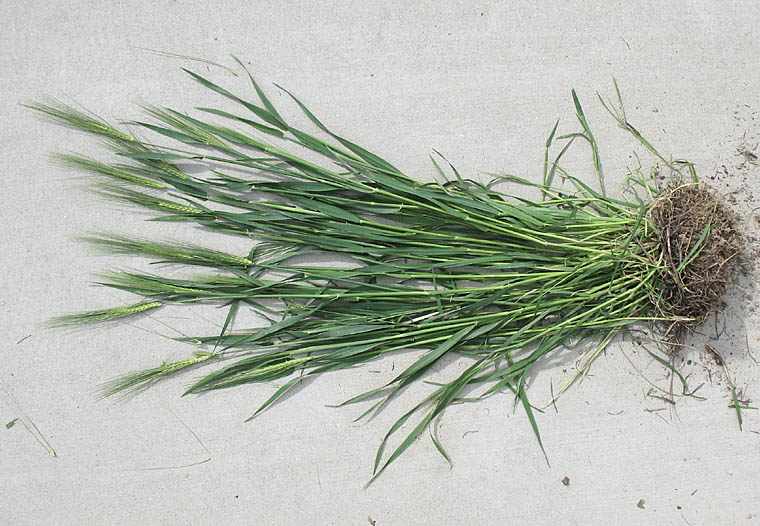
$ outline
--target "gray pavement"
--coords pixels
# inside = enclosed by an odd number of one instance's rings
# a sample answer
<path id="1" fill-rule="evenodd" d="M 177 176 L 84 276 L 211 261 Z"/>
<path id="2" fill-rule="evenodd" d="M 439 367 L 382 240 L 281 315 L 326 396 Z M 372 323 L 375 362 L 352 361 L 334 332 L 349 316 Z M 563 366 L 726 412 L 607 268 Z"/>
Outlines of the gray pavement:
<path id="1" fill-rule="evenodd" d="M 126 297 L 90 285 L 92 273 L 107 267 L 137 265 L 122 258 L 95 255 L 72 238 L 91 230 L 111 230 L 160 237 L 192 234 L 171 224 L 144 223 L 142 214 L 94 199 L 78 176 L 49 162 L 48 153 L 75 150 L 102 157 L 104 153 L 91 138 L 40 121 L 19 104 L 48 96 L 80 104 L 109 119 L 138 117 L 137 104 L 147 101 L 186 109 L 217 99 L 178 70 L 187 65 L 241 91 L 249 86 L 221 69 L 146 52 L 147 47 L 232 64 L 228 54 L 239 55 L 294 119 L 298 112 L 270 84 L 276 82 L 292 90 L 332 127 L 420 179 L 435 175 L 427 156 L 434 147 L 470 177 L 504 171 L 536 180 L 541 174 L 544 142 L 557 117 L 563 131 L 577 131 L 569 89 L 576 88 L 598 140 L 609 187 L 618 189 L 637 151 L 645 164 L 651 161 L 601 108 L 594 92 L 613 95 L 612 77 L 620 81 L 630 120 L 665 153 L 694 160 L 701 175 L 732 196 L 754 234 L 760 168 L 749 154 L 757 146 L 760 100 L 760 8 L 756 2 L 478 2 L 374 2 L 370 3 L 254 2 L 1 2 L 0 109 L 5 182 L 0 195 L 0 353 L 0 424 L 19 418 L 11 429 L 0 428 L 0 524 L 284 524 L 291 525 L 536 524 L 752 524 L 760 521 L 760 414 L 745 410 L 743 433 L 730 404 L 729 378 L 753 401 L 760 396 L 760 334 L 751 277 L 743 278 L 715 327 L 706 328 L 680 365 L 707 400 L 681 399 L 674 407 L 648 395 L 651 383 L 668 387 L 665 371 L 638 346 L 617 342 L 594 364 L 590 376 L 537 418 L 551 465 L 546 464 L 526 417 L 507 394 L 448 410 L 437 432 L 454 462 L 451 470 L 427 438 L 418 441 L 366 491 L 376 448 L 389 425 L 426 390 L 417 386 L 370 423 L 352 423 L 362 409 L 325 407 L 391 378 L 391 370 L 414 358 L 400 353 L 358 369 L 320 378 L 253 422 L 242 422 L 272 392 L 274 385 L 252 385 L 201 396 L 179 397 L 189 378 L 169 381 L 123 404 L 96 400 L 96 385 L 119 374 L 187 355 L 185 346 L 162 337 L 188 329 L 212 329 L 224 315 L 213 309 L 168 314 L 118 327 L 56 332 L 40 328 L 45 319 L 63 312 L 114 305 Z M 574 372 L 576 353 L 561 352 L 533 378 L 530 395 L 539 404 Z M 567 163 L 577 174 L 591 174 L 588 154 L 581 147 Z M 434 381 L 455 374 L 466 362 L 453 361 L 429 378 Z M 703 347 L 706 340 L 724 356 L 728 369 L 717 366 Z"/>

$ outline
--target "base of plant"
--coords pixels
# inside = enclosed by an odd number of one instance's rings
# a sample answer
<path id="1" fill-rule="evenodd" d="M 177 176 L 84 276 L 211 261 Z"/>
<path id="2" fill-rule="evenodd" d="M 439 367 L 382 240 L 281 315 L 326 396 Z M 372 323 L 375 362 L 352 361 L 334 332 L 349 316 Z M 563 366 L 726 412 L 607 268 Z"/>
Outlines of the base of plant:
<path id="1" fill-rule="evenodd" d="M 666 336 L 676 342 L 724 305 L 723 298 L 726 288 L 733 280 L 744 246 L 744 239 L 738 228 L 738 217 L 716 191 L 703 183 L 691 183 L 666 187 L 653 202 L 650 211 L 651 220 L 658 230 L 660 254 L 651 254 L 665 263 L 666 270 L 660 273 L 660 296 L 654 299 L 655 306 L 667 321 Z"/>

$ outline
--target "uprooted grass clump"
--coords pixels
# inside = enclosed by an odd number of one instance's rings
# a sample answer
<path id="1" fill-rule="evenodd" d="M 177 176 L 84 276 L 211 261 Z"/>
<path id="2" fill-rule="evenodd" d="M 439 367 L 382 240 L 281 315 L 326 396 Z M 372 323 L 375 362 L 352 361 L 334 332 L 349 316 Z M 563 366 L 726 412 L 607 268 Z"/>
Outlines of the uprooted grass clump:
<path id="1" fill-rule="evenodd" d="M 619 332 L 634 322 L 684 326 L 700 321 L 721 295 L 738 242 L 732 216 L 707 188 L 686 182 L 682 174 L 697 178 L 690 162 L 669 162 L 628 123 L 618 91 L 618 106 L 602 101 L 618 123 L 660 159 L 661 165 L 680 177 L 678 186 L 658 192 L 656 173 L 639 170 L 631 178 L 631 198 L 616 199 L 605 194 L 598 148 L 575 91 L 572 95 L 581 131 L 558 136 L 556 124 L 547 140 L 542 182 L 502 175 L 487 183 L 465 178 L 440 155 L 431 158 L 441 180 L 425 183 L 410 177 L 385 160 L 331 131 L 295 97 L 290 96 L 315 128 L 311 132 L 290 124 L 278 111 L 249 74 L 258 101 L 245 100 L 200 75 L 186 70 L 199 83 L 242 107 L 243 115 L 205 106 L 197 111 L 227 121 L 227 125 L 169 108 L 145 107 L 153 122 L 134 121 L 123 131 L 92 115 L 60 104 L 35 104 L 31 107 L 57 121 L 101 137 L 120 160 L 108 164 L 79 155 L 60 156 L 60 162 L 95 174 L 98 194 L 153 211 L 159 220 L 200 225 L 219 234 L 241 236 L 252 242 L 248 254 L 230 254 L 194 245 L 131 238 L 114 234 L 93 234 L 84 239 L 109 252 L 144 256 L 165 264 L 200 269 L 181 278 L 135 271 L 105 271 L 100 283 L 141 297 L 135 305 L 64 316 L 53 322 L 60 325 L 116 320 L 151 312 L 166 305 L 216 304 L 229 308 L 221 332 L 182 338 L 202 348 L 194 357 L 131 374 L 105 384 L 104 395 L 133 393 L 178 373 L 216 364 L 216 368 L 190 385 L 186 394 L 257 382 L 284 381 L 252 416 L 271 405 L 306 377 L 354 367 L 393 351 L 422 350 L 423 354 L 396 377 L 340 404 L 369 403 L 359 419 L 380 410 L 410 384 L 420 381 L 441 358 L 452 353 L 469 358 L 468 368 L 447 384 L 431 384 L 430 392 L 393 425 L 380 444 L 373 469 L 375 478 L 408 447 L 448 406 L 510 389 L 525 409 L 540 445 L 541 441 L 526 390 L 528 377 L 538 361 L 560 347 L 586 349 L 580 375 Z M 590 145 L 599 191 L 561 168 L 561 158 L 575 142 Z M 253 310 L 270 324 L 263 328 L 234 328 L 235 314 L 241 309 Z M 498 188 L 503 183 L 532 186 L 541 199 L 518 199 Z M 346 260 L 347 266 L 302 263 L 303 259 L 337 254 Z M 385 445 L 414 416 L 416 422 L 388 456 Z M 294 152 L 305 150 L 326 162 L 310 161 Z M 134 128 L 153 136 L 152 141 L 139 138 Z M 557 143 L 563 144 L 557 156 L 549 157 Z M 432 432 L 435 447 L 448 458 Z M 561 178 L 570 188 L 554 185 Z"/>

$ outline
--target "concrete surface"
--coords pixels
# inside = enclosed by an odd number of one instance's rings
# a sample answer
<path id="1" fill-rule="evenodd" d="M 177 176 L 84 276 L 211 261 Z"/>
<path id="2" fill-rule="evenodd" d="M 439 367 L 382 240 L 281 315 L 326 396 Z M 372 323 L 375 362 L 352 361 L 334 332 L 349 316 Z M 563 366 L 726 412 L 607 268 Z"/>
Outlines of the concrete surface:
<path id="1" fill-rule="evenodd" d="M 664 370 L 633 344 L 616 342 L 594 366 L 591 376 L 538 418 L 551 466 L 547 467 L 525 417 L 507 394 L 446 412 L 438 432 L 455 464 L 451 471 L 427 439 L 420 440 L 366 491 L 375 449 L 389 425 L 424 389 L 411 392 L 369 424 L 352 423 L 361 409 L 334 410 L 326 407 L 389 377 L 393 364 L 412 358 L 399 355 L 358 370 L 321 378 L 251 424 L 242 421 L 273 390 L 271 385 L 248 386 L 204 396 L 179 398 L 187 379 L 168 382 L 126 403 L 96 402 L 95 385 L 116 375 L 186 354 L 183 346 L 160 337 L 186 325 L 212 327 L 213 309 L 186 319 L 159 317 L 159 323 L 70 332 L 40 330 L 42 321 L 61 312 L 116 304 L 122 297 L 88 285 L 91 273 L 125 260 L 92 255 L 72 238 L 92 229 L 180 236 L 174 225 L 144 224 L 141 215 L 94 199 L 71 173 L 48 163 L 50 151 L 101 152 L 93 140 L 36 119 L 18 103 L 49 96 L 79 103 L 108 118 L 137 117 L 136 103 L 147 101 L 187 108 L 215 98 L 178 71 L 187 64 L 243 91 L 248 86 L 220 69 L 147 53 L 142 47 L 225 61 L 231 52 L 247 60 L 262 83 L 277 82 L 293 90 L 333 127 L 422 179 L 434 175 L 426 155 L 435 147 L 468 175 L 507 171 L 534 179 L 540 175 L 544 140 L 558 116 L 565 131 L 576 131 L 570 89 L 576 87 L 599 141 L 610 188 L 618 187 L 636 147 L 596 103 L 594 91 L 612 94 L 612 76 L 620 81 L 631 121 L 666 153 L 690 159 L 725 192 L 734 191 L 751 233 L 759 168 L 736 150 L 756 144 L 760 98 L 760 8 L 756 2 L 402 2 L 340 3 L 284 2 L 1 2 L 0 107 L 4 175 L 0 198 L 1 318 L 0 423 L 21 418 L 11 429 L 0 428 L 0 524 L 243 524 L 344 525 L 481 524 L 750 524 L 760 522 L 760 414 L 745 410 L 743 433 L 731 408 L 725 373 L 701 347 L 727 324 L 714 346 L 725 356 L 730 373 L 751 400 L 760 396 L 760 367 L 746 352 L 760 359 L 759 331 L 750 277 L 734 292 L 717 329 L 708 328 L 682 366 L 706 400 L 682 399 L 674 408 L 646 394 L 651 382 L 667 387 Z M 575 354 L 563 353 L 534 379 L 530 396 L 539 403 L 573 371 Z M 588 174 L 589 160 L 579 152 L 569 163 Z M 58 453 L 50 457 L 35 428 Z M 455 361 L 440 376 L 462 367 Z"/>

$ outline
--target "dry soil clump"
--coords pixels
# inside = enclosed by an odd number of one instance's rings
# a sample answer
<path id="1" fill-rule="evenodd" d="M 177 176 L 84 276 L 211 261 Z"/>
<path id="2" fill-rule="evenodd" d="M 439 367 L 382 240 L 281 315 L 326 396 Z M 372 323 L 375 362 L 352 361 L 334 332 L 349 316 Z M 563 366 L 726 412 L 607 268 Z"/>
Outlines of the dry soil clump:
<path id="1" fill-rule="evenodd" d="M 709 314 L 721 308 L 726 288 L 733 279 L 745 241 L 737 228 L 738 215 L 728 208 L 722 197 L 706 185 L 694 183 L 665 189 L 651 209 L 651 218 L 658 231 L 662 260 L 668 270 L 661 272 L 661 295 L 657 302 L 658 307 L 662 314 L 675 321 L 667 331 L 670 338 L 679 339 L 687 328 L 703 322 Z"/>

